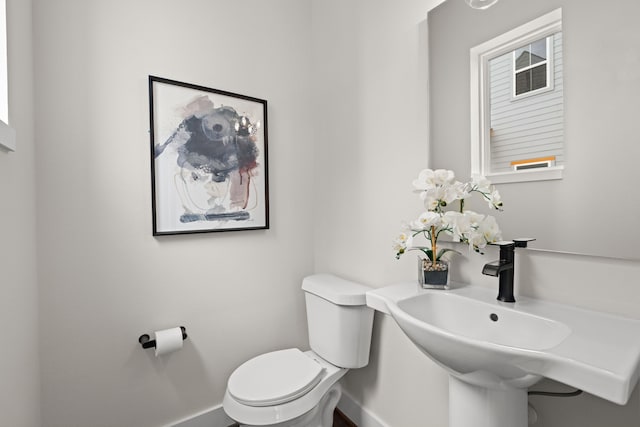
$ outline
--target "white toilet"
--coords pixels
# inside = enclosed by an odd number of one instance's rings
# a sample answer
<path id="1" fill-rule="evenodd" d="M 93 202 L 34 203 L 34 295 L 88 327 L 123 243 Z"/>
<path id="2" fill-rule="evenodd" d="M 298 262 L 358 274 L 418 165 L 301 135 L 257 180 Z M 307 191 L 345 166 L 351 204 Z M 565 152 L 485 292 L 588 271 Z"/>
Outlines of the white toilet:
<path id="1" fill-rule="evenodd" d="M 242 364 L 230 375 L 223 402 L 224 411 L 242 426 L 315 427 L 332 427 L 333 412 L 341 396 L 341 388 L 338 381 L 350 368 L 360 368 L 368 365 L 374 310 L 366 306 L 365 294 L 370 288 L 332 275 L 322 274 L 308 277 L 303 280 L 302 288 L 305 292 L 310 346 L 311 350 L 304 352 L 294 348 L 262 354 Z"/>

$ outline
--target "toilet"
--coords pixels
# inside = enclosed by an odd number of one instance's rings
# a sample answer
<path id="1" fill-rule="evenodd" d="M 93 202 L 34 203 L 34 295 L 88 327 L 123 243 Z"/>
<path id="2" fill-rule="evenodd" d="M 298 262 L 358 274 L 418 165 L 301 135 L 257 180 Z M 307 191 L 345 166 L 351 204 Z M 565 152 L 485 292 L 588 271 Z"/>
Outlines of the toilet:
<path id="1" fill-rule="evenodd" d="M 320 274 L 307 277 L 303 280 L 302 289 L 305 293 L 310 351 L 303 351 L 293 348 L 266 353 L 249 360 L 237 368 L 229 378 L 223 402 L 224 412 L 242 426 L 315 427 L 332 427 L 333 413 L 342 393 L 339 381 L 350 369 L 360 368 L 368 365 L 374 310 L 366 306 L 365 293 L 372 288 L 328 274 Z"/>

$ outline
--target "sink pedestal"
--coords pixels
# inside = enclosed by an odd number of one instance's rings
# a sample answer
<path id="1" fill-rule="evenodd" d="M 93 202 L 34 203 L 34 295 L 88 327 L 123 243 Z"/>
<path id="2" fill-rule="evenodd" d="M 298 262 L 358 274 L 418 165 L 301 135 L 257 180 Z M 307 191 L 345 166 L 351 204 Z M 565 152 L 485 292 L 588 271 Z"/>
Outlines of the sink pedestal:
<path id="1" fill-rule="evenodd" d="M 503 389 L 493 389 L 470 384 L 450 375 L 449 380 L 449 427 L 527 427 L 528 423 L 527 390 L 511 387 Z"/>

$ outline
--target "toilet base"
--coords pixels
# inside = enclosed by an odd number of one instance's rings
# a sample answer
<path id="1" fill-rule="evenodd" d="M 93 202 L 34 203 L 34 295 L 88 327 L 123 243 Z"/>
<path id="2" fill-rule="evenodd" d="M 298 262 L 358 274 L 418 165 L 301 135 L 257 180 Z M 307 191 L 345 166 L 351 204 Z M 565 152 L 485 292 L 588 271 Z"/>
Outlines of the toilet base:
<path id="1" fill-rule="evenodd" d="M 290 420 L 275 424 L 261 425 L 261 427 L 332 427 L 333 423 L 333 414 L 342 394 L 342 389 L 340 383 L 335 383 L 326 393 L 321 400 L 319 404 L 306 413 L 300 416 Z M 243 424 L 239 424 L 240 427 L 258 427 L 255 425 Z"/>

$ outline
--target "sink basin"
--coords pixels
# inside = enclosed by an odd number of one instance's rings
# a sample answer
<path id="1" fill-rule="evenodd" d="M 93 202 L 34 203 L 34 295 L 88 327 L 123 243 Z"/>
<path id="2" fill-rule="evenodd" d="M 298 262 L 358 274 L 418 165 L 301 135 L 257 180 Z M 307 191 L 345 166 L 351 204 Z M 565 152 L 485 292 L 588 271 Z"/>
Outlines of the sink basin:
<path id="1" fill-rule="evenodd" d="M 466 341 L 473 340 L 497 345 L 530 350 L 543 350 L 551 348 L 562 342 L 571 332 L 568 326 L 559 322 L 524 312 L 498 306 L 452 293 L 441 293 L 431 292 L 409 298 L 398 302 L 392 313 L 396 318 L 401 316 L 400 322 L 422 322 L 421 326 L 446 334 L 447 333 Z M 464 344 L 473 345 L 469 342 Z"/>
<path id="2" fill-rule="evenodd" d="M 421 351 L 450 373 L 450 405 L 458 405 L 460 411 L 450 410 L 450 426 L 478 425 L 478 418 L 487 419 L 486 426 L 526 426 L 526 390 L 544 377 L 561 382 L 622 405 L 626 403 L 637 382 L 640 371 L 640 320 L 631 319 L 528 298 L 520 297 L 516 303 L 504 303 L 496 300 L 497 290 L 476 286 L 454 285 L 452 290 L 422 290 L 413 281 L 377 289 L 367 294 L 367 304 L 374 309 L 391 315 L 402 330 Z M 453 421 L 463 409 L 468 413 L 474 405 L 482 412 L 470 415 L 463 420 Z M 513 411 L 513 407 L 519 407 L 511 416 L 505 416 L 504 411 Z"/>

